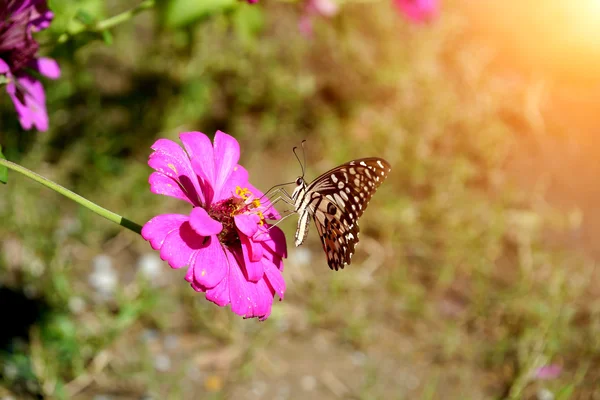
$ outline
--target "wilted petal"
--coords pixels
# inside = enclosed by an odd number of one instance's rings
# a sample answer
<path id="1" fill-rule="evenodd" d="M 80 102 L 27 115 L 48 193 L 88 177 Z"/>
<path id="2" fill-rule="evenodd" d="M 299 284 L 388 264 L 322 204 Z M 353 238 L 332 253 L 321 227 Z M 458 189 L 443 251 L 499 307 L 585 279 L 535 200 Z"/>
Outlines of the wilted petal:
<path id="1" fill-rule="evenodd" d="M 222 281 L 227 272 L 228 266 L 228 261 L 225 250 L 219 242 L 217 238 L 213 236 L 209 240 L 206 246 L 197 253 L 193 262 L 193 270 L 195 282 L 208 289 L 213 288 Z"/>
<path id="2" fill-rule="evenodd" d="M 193 254 L 198 250 L 203 249 L 205 241 L 205 238 L 199 235 L 193 230 L 188 222 L 184 222 L 179 229 L 175 229 L 167 235 L 160 250 L 160 255 L 161 259 L 166 260 L 172 268 L 180 268 L 189 264 Z"/>
<path id="3" fill-rule="evenodd" d="M 151 148 L 156 151 L 151 154 L 148 163 L 150 167 L 163 174 L 171 178 L 182 187 L 185 194 L 193 204 L 199 206 L 203 204 L 204 198 L 198 184 L 198 180 L 192 168 L 188 157 L 184 150 L 176 143 L 167 139 L 158 139 Z"/>
<path id="4" fill-rule="evenodd" d="M 235 138 L 221 131 L 217 131 L 214 140 L 215 183 L 213 187 L 215 191 L 215 199 L 219 199 L 223 188 L 233 170 L 237 165 L 240 154 L 240 149 L 239 144 Z"/>
<path id="5" fill-rule="evenodd" d="M 200 207 L 195 207 L 192 211 L 190 215 L 190 223 L 193 229 L 200 235 L 204 236 L 217 235 L 222 231 L 223 227 L 221 223 L 211 218 L 208 214 L 206 210 Z"/>
<path id="6" fill-rule="evenodd" d="M 184 215 L 176 214 L 162 214 L 164 215 L 159 215 L 153 218 L 144 225 L 141 232 L 141 236 L 146 240 L 149 241 L 153 249 L 158 250 L 162 245 L 167 235 L 173 231 L 179 229 L 182 224 L 188 221 L 189 217 Z"/>

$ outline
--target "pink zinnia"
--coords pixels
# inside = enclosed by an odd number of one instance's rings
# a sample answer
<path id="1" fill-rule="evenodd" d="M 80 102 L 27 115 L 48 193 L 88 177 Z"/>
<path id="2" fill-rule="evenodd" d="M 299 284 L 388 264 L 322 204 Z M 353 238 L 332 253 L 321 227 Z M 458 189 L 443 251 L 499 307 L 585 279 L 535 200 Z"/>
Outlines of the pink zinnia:
<path id="1" fill-rule="evenodd" d="M 165 214 L 154 217 L 143 226 L 142 235 L 172 268 L 189 267 L 185 278 L 195 291 L 206 292 L 206 298 L 220 306 L 231 304 L 231 311 L 246 318 L 257 317 L 263 320 L 269 316 L 275 292 L 283 300 L 285 284 L 282 274 L 283 260 L 286 256 L 286 242 L 282 230 L 269 225 L 266 221 L 280 219 L 279 215 L 261 193 L 248 182 L 248 173 L 243 167 L 237 164 L 240 154 L 239 144 L 234 138 L 218 130 L 213 145 L 207 136 L 199 132 L 180 133 L 180 138 L 185 148 L 170 140 L 160 139 L 153 145 L 148 164 L 156 171 L 151 174 L 149 181 L 152 192 L 177 198 L 190 203 L 193 207 L 189 215 Z"/>
<path id="2" fill-rule="evenodd" d="M 394 0 L 394 3 L 403 14 L 409 19 L 414 22 L 425 22 L 435 17 L 438 12 L 438 0 Z"/>

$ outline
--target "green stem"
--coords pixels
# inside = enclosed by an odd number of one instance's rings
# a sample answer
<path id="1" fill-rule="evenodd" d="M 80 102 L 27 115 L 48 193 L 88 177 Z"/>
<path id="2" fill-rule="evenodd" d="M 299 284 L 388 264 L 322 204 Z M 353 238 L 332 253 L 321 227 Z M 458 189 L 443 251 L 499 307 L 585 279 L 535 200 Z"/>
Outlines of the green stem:
<path id="1" fill-rule="evenodd" d="M 102 207 L 63 187 L 42 176 L 31 171 L 19 165 L 4 159 L 0 158 L 0 164 L 10 169 L 20 173 L 41 184 L 59 193 L 105 218 L 130 230 L 136 233 L 141 234 L 142 227 L 134 222 L 127 219 Z"/>
<path id="2" fill-rule="evenodd" d="M 58 39 L 58 43 L 64 43 L 72 37 L 83 32 L 95 32 L 97 33 L 102 32 L 131 19 L 136 15 L 144 10 L 152 8 L 155 4 L 155 0 L 143 0 L 138 6 L 106 19 L 93 24 L 80 26 L 72 31 L 61 34 Z"/>

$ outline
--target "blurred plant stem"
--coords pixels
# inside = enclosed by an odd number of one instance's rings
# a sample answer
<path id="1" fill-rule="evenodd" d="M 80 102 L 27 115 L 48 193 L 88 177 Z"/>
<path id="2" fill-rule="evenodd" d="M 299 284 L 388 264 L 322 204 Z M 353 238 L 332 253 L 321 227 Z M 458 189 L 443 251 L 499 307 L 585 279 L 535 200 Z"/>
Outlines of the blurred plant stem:
<path id="1" fill-rule="evenodd" d="M 66 32 L 60 35 L 58 39 L 58 43 L 64 43 L 74 36 L 85 32 L 98 33 L 102 33 L 113 27 L 130 20 L 139 13 L 155 6 L 155 0 L 143 0 L 140 4 L 133 8 L 101 21 L 96 22 L 89 24 L 85 24 L 69 32 Z"/>
<path id="2" fill-rule="evenodd" d="M 14 171 L 18 172 L 43 185 L 59 193 L 85 207 L 99 215 L 132 231 L 136 233 L 141 234 L 142 227 L 134 222 L 127 219 L 96 204 L 69 190 L 38 174 L 10 161 L 0 158 L 0 164 Z"/>

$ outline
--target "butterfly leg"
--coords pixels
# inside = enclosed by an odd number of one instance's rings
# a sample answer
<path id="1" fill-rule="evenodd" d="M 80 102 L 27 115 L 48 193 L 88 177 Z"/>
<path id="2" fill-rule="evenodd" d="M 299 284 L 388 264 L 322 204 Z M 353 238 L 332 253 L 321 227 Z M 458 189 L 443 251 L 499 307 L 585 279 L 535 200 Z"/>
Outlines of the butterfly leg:
<path id="1" fill-rule="evenodd" d="M 290 216 L 295 214 L 295 211 L 290 210 L 286 210 L 287 214 L 285 215 L 275 223 L 269 226 L 266 232 L 261 233 L 261 234 L 265 234 L 273 228 L 280 224 L 282 222 Z"/>

